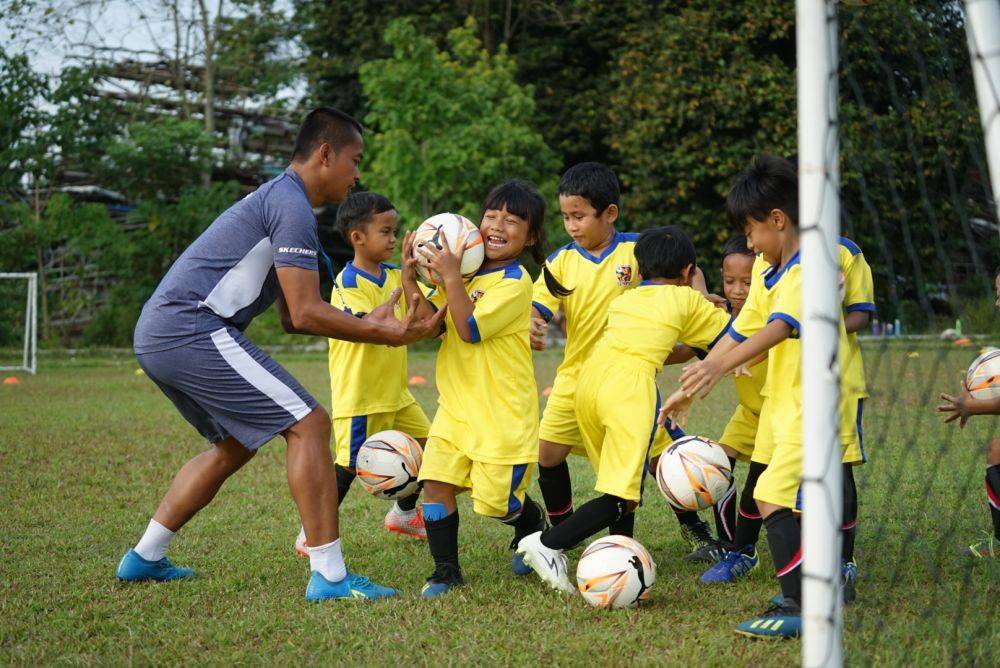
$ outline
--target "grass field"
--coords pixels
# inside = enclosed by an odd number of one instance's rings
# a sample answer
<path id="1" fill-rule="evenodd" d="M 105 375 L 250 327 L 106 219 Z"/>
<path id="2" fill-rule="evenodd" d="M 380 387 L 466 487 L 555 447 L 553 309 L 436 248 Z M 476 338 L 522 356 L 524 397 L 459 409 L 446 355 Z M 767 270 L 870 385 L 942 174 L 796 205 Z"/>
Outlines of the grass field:
<path id="1" fill-rule="evenodd" d="M 348 566 L 405 592 L 400 600 L 374 604 L 357 602 L 311 605 L 302 600 L 308 567 L 290 549 L 299 523 L 285 483 L 282 440 L 268 445 L 175 540 L 170 553 L 175 562 L 196 568 L 195 580 L 157 585 L 122 585 L 112 577 L 118 558 L 138 537 L 175 471 L 205 445 L 128 356 L 99 355 L 86 357 L 43 357 L 40 374 L 0 388 L 0 648 L 3 664 L 245 663 L 282 665 L 330 663 L 334 665 L 590 664 L 787 665 L 798 662 L 800 644 L 756 642 L 733 635 L 733 624 L 763 609 L 776 588 L 769 556 L 748 580 L 726 589 L 706 589 L 696 581 L 702 569 L 681 559 L 686 550 L 665 501 L 653 490 L 639 512 L 636 537 L 651 550 L 659 568 L 651 607 L 605 613 L 543 588 L 535 577 L 519 579 L 510 572 L 507 527 L 472 514 L 467 498 L 461 501 L 463 566 L 469 587 L 439 601 L 423 602 L 417 594 L 432 565 L 425 544 L 401 539 L 380 529 L 386 506 L 355 488 L 340 514 Z M 925 346 L 865 348 L 872 396 L 866 410 L 866 444 L 872 461 L 860 470 L 859 602 L 845 614 L 845 654 L 849 665 L 995 665 L 1000 659 L 1000 563 L 970 563 L 957 555 L 957 547 L 980 537 L 990 524 L 983 493 L 984 443 L 999 425 L 994 419 L 978 419 L 963 432 L 942 425 L 932 410 L 938 390 L 953 388 L 973 352 Z M 325 405 L 330 401 L 324 355 L 287 353 L 276 355 Z M 732 408 L 733 395 L 727 382 L 693 413 L 689 431 L 718 437 Z M 586 461 L 572 461 L 577 501 L 590 498 L 592 477 Z M 535 358 L 540 389 L 550 384 L 559 356 L 548 352 Z M 422 351 L 411 356 L 412 370 L 433 379 L 433 355 Z M 434 410 L 433 383 L 416 393 L 426 410 Z M 663 384 L 672 383 L 677 371 L 664 373 Z"/>

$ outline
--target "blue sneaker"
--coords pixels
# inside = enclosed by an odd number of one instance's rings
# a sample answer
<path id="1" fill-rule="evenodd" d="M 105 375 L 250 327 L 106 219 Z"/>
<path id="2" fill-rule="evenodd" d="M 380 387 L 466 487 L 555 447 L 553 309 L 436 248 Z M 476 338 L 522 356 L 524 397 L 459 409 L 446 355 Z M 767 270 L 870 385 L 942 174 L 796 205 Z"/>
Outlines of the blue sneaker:
<path id="1" fill-rule="evenodd" d="M 515 552 L 512 557 L 511 566 L 515 575 L 520 576 L 528 575 L 532 573 L 532 568 L 525 563 L 522 554 Z"/>
<path id="2" fill-rule="evenodd" d="M 372 582 L 366 577 L 348 572 L 343 580 L 336 582 L 331 582 L 316 571 L 312 571 L 310 580 L 305 593 L 306 600 L 315 602 L 330 599 L 359 599 L 374 600 L 398 596 L 399 591 L 395 589 L 378 585 Z"/>
<path id="3" fill-rule="evenodd" d="M 432 576 L 427 581 L 421 591 L 421 597 L 424 599 L 431 599 L 436 598 L 447 593 L 453 588 L 463 586 L 464 582 L 460 569 L 454 566 L 447 564 L 438 564 Z"/>
<path id="4" fill-rule="evenodd" d="M 750 554 L 738 551 L 724 551 L 719 561 L 703 573 L 700 578 L 701 582 L 707 584 L 716 584 L 731 583 L 745 576 L 758 567 L 759 563 L 759 558 L 756 553 Z"/>
<path id="5" fill-rule="evenodd" d="M 783 605 L 779 606 L 773 606 L 758 617 L 740 623 L 735 630 L 739 634 L 758 639 L 775 639 L 798 638 L 801 633 L 801 610 L 798 605 Z"/>
<path id="6" fill-rule="evenodd" d="M 163 582 L 188 578 L 194 576 L 194 571 L 189 568 L 175 566 L 165 557 L 157 561 L 150 561 L 143 558 L 133 549 L 129 549 L 122 558 L 117 567 L 116 576 L 119 580 L 128 582 L 151 581 Z"/>

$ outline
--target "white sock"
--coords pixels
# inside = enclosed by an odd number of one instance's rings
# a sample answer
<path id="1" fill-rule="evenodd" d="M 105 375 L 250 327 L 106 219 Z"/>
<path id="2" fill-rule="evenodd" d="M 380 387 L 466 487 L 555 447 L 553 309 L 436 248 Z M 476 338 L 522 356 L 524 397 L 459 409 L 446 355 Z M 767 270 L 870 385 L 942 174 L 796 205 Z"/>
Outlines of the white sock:
<path id="1" fill-rule="evenodd" d="M 324 545 L 309 548 L 310 569 L 319 573 L 330 582 L 338 582 L 344 579 L 347 573 L 342 554 L 340 539 Z"/>
<path id="2" fill-rule="evenodd" d="M 151 519 L 144 534 L 133 550 L 140 555 L 139 556 L 149 561 L 158 561 L 164 557 L 171 541 L 176 534 L 155 520 Z"/>
<path id="3" fill-rule="evenodd" d="M 304 545 L 308 547 L 306 543 L 306 537 L 304 529 L 305 528 L 300 526 L 300 530 L 296 542 L 298 544 Z"/>

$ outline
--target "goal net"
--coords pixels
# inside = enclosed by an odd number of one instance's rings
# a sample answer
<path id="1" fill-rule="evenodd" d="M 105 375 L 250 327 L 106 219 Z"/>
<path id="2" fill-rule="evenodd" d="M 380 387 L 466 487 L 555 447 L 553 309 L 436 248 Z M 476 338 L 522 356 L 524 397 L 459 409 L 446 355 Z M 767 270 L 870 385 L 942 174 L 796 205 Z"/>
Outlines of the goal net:
<path id="1" fill-rule="evenodd" d="M 37 273 L 0 273 L 0 371 L 24 371 L 35 375 L 37 366 Z"/>

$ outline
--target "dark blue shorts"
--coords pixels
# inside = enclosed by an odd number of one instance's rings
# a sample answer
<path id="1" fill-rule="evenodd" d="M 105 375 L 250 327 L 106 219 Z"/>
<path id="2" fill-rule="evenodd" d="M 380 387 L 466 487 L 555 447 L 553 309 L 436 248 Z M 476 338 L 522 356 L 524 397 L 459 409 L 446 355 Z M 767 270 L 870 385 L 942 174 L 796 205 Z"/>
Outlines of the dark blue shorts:
<path id="1" fill-rule="evenodd" d="M 169 350 L 137 354 L 139 365 L 170 399 L 187 421 L 213 444 L 231 436 L 249 450 L 257 449 L 307 416 L 319 404 L 286 370 L 234 328 L 222 328 L 194 341 Z"/>

